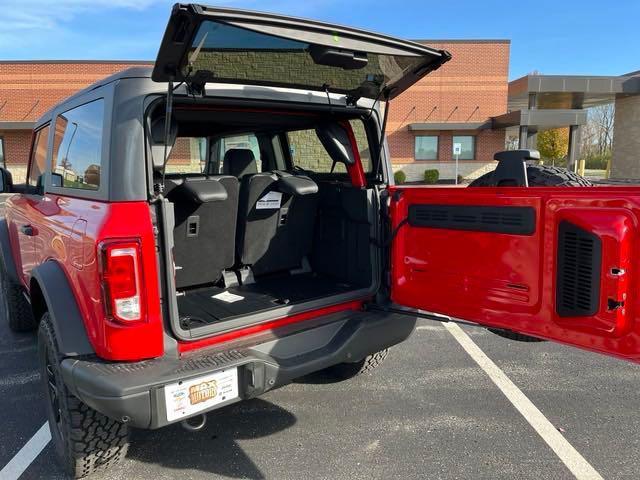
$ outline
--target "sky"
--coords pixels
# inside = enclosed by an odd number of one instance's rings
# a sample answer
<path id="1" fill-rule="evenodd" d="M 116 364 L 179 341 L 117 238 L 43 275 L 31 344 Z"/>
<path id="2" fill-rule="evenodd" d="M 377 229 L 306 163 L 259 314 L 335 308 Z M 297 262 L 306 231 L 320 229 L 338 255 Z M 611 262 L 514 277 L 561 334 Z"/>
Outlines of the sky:
<path id="1" fill-rule="evenodd" d="M 577 1 L 573 0 L 538 1 L 456 0 L 385 1 L 375 0 L 219 0 L 215 5 L 276 12 L 312 18 L 381 32 L 408 39 L 511 39 L 510 79 L 515 79 L 534 71 L 544 74 L 567 74 L 618 75 L 640 69 L 640 31 L 637 27 L 640 16 L 640 0 Z M 0 0 L 0 60 L 84 59 L 129 60 L 154 60 L 173 1 L 150 0 Z"/>

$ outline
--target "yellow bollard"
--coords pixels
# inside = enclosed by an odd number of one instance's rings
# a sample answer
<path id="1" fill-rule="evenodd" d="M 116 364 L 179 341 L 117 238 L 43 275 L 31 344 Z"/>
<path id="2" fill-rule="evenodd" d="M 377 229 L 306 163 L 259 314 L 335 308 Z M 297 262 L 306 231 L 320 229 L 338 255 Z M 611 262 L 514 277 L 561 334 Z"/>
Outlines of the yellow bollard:
<path id="1" fill-rule="evenodd" d="M 585 159 L 580 159 L 578 163 L 578 173 L 582 176 L 586 175 L 585 174 L 585 169 L 586 163 Z"/>

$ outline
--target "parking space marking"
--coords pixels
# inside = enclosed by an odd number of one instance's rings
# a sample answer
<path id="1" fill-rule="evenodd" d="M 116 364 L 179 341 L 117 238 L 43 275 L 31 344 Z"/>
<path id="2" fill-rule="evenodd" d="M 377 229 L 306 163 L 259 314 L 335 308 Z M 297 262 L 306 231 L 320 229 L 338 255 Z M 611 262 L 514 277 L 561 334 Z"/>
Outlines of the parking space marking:
<path id="1" fill-rule="evenodd" d="M 17 480 L 47 445 L 51 439 L 51 433 L 47 422 L 46 421 L 33 436 L 9 462 L 0 471 L 0 479 L 5 480 Z"/>
<path id="2" fill-rule="evenodd" d="M 445 327 L 468 354 L 489 377 L 493 382 L 561 460 L 578 480 L 603 480 L 603 478 L 569 442 L 565 438 L 541 412 L 506 375 L 477 345 L 457 324 L 449 323 L 443 323 Z"/>
<path id="3" fill-rule="evenodd" d="M 421 331 L 443 331 L 442 327 L 436 324 L 437 325 L 420 325 L 416 327 L 416 330 Z"/>

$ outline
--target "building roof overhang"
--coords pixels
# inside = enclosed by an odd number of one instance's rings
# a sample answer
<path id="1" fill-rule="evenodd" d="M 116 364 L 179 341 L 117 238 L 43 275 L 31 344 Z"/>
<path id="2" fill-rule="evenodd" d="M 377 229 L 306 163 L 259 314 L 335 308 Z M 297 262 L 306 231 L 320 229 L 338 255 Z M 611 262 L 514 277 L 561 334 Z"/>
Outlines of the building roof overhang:
<path id="1" fill-rule="evenodd" d="M 640 94 L 640 76 L 630 74 L 621 76 L 586 76 L 564 75 L 527 75 L 509 83 L 508 103 L 511 110 L 524 109 L 529 108 L 529 94 L 536 94 L 537 109 L 574 109 L 587 108 L 613 102 L 618 95 L 635 95 Z"/>
<path id="2" fill-rule="evenodd" d="M 483 122 L 439 122 L 417 123 L 412 123 L 408 125 L 409 132 L 438 131 L 465 131 L 476 130 L 491 129 L 492 125 L 491 121 L 487 121 Z"/>
<path id="3" fill-rule="evenodd" d="M 584 125 L 587 121 L 587 111 L 580 109 L 555 109 L 551 110 L 535 109 L 525 109 L 509 112 L 492 118 L 492 129 L 500 129 L 517 126 L 522 126 L 533 127 L 534 130 L 566 127 L 572 125 Z"/>
<path id="4" fill-rule="evenodd" d="M 31 121 L 0 121 L 0 131 L 15 130 L 31 130 L 34 128 L 35 122 Z"/>

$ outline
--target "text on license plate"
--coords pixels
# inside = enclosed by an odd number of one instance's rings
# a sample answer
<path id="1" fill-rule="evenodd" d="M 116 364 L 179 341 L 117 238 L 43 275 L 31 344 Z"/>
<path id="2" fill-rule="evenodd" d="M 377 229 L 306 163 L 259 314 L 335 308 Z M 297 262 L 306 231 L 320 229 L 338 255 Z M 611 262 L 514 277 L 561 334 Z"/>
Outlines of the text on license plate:
<path id="1" fill-rule="evenodd" d="M 171 421 L 189 416 L 231 399 L 238 398 L 238 374 L 236 367 L 177 383 L 164 386 L 167 420 Z"/>

